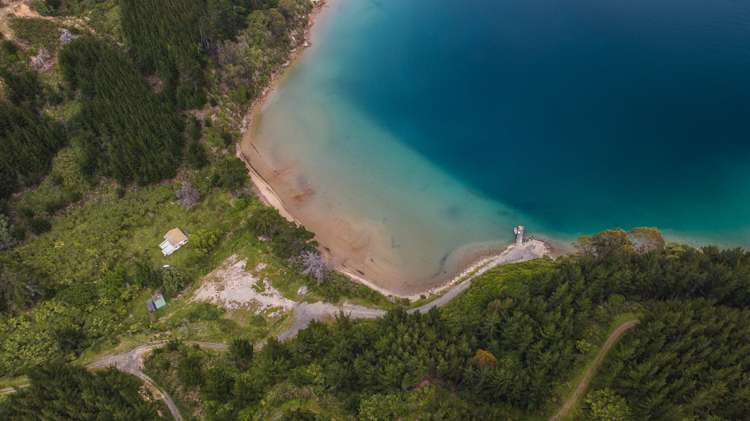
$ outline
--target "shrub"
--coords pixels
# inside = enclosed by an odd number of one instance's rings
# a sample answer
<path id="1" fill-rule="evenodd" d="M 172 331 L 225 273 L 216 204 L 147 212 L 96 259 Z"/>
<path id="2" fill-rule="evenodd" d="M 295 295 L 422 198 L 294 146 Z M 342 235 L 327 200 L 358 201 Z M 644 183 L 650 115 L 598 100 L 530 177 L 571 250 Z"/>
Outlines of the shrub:
<path id="1" fill-rule="evenodd" d="M 170 268 L 162 271 L 161 289 L 164 294 L 169 297 L 173 297 L 179 294 L 179 293 L 188 283 L 184 274 L 180 271 L 174 268 Z"/>
<path id="2" fill-rule="evenodd" d="M 584 401 L 586 409 L 591 419 L 598 421 L 623 421 L 630 418 L 630 413 L 626 400 L 610 389 L 606 388 L 595 391 L 588 394 Z"/>
<path id="3" fill-rule="evenodd" d="M 189 209 L 196 205 L 201 199 L 200 193 L 191 183 L 187 182 L 182 184 L 181 188 L 177 191 L 176 195 L 179 202 L 182 207 Z"/>
<path id="4" fill-rule="evenodd" d="M 212 176 L 212 184 L 230 191 L 234 191 L 244 186 L 248 180 L 247 170 L 244 163 L 236 157 L 230 157 L 218 164 Z"/>
<path id="5" fill-rule="evenodd" d="M 44 233 L 50 231 L 52 227 L 50 222 L 44 218 L 38 217 L 34 217 L 29 222 L 29 228 L 35 235 L 39 235 Z"/>
<path id="6" fill-rule="evenodd" d="M 216 231 L 201 230 L 192 235 L 192 241 L 193 245 L 201 254 L 206 255 L 210 253 L 214 249 L 218 243 L 220 239 L 220 233 Z"/>
<path id="7" fill-rule="evenodd" d="M 237 368 L 244 370 L 249 366 L 253 359 L 254 351 L 252 343 L 246 339 L 236 338 L 230 343 L 229 354 L 230 359 Z"/>
<path id="8" fill-rule="evenodd" d="M 187 319 L 191 321 L 198 321 L 203 320 L 208 321 L 217 320 L 221 317 L 224 312 L 222 309 L 215 305 L 208 303 L 198 303 L 192 307 L 186 316 Z"/>
<path id="9" fill-rule="evenodd" d="M 7 54 L 8 55 L 15 55 L 18 51 L 18 46 L 13 42 L 9 40 L 4 40 L 0 41 L 0 49 L 2 49 L 3 53 Z"/>
<path id="10" fill-rule="evenodd" d="M 200 141 L 192 140 L 187 144 L 186 157 L 186 161 L 191 168 L 199 169 L 204 167 L 209 162 L 204 148 Z"/>
<path id="11" fill-rule="evenodd" d="M 300 256 L 304 251 L 314 251 L 317 245 L 313 240 L 314 234 L 308 231 L 303 226 L 288 221 L 280 215 L 276 209 L 268 207 L 263 207 L 254 213 L 248 221 L 248 228 L 257 236 L 261 236 L 270 238 L 273 251 L 277 256 L 287 259 Z"/>
<path id="12" fill-rule="evenodd" d="M 202 385 L 204 381 L 204 377 L 201 363 L 202 359 L 200 355 L 188 351 L 188 355 L 182 358 L 179 363 L 177 372 L 180 382 L 186 386 L 190 387 L 194 387 Z"/>
<path id="13" fill-rule="evenodd" d="M 0 213 L 0 250 L 8 248 L 15 243 L 15 239 L 13 235 L 12 229 L 6 216 Z"/>

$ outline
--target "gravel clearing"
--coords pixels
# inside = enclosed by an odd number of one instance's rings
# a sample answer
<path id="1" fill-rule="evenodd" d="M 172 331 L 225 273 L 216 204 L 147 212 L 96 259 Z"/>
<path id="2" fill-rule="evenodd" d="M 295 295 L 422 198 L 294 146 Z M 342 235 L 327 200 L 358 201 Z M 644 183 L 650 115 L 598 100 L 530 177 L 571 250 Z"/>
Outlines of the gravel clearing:
<path id="1" fill-rule="evenodd" d="M 256 314 L 272 309 L 277 308 L 289 311 L 296 307 L 297 303 L 284 297 L 279 291 L 272 286 L 267 278 L 262 278 L 260 274 L 266 266 L 262 263 L 257 265 L 253 272 L 246 271 L 247 259 L 240 260 L 238 256 L 234 255 L 228 258 L 221 266 L 204 277 L 203 284 L 195 293 L 193 301 L 209 302 L 223 307 L 230 311 L 242 308 L 255 309 Z"/>

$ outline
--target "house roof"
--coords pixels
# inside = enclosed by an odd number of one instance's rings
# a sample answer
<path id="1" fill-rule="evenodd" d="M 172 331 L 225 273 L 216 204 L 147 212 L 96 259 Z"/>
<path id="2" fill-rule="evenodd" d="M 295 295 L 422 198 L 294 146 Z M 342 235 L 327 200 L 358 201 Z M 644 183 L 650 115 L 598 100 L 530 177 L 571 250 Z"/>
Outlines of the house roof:
<path id="1" fill-rule="evenodd" d="M 188 237 L 178 228 L 173 228 L 165 234 L 164 239 L 169 242 L 173 246 L 177 246 L 181 243 L 188 240 Z"/>
<path id="2" fill-rule="evenodd" d="M 156 309 L 160 309 L 166 306 L 166 302 L 162 294 L 156 294 L 152 297 L 151 301 L 152 300 Z"/>

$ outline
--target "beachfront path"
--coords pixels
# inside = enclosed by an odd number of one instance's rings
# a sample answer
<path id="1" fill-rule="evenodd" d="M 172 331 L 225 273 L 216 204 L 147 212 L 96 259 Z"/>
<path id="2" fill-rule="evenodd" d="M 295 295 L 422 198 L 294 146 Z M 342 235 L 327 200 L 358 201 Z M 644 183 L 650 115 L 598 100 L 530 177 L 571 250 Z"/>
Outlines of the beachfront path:
<path id="1" fill-rule="evenodd" d="M 629 330 L 636 326 L 640 321 L 636 319 L 632 319 L 624 322 L 617 326 L 609 336 L 597 354 L 593 362 L 588 367 L 584 375 L 572 393 L 564 403 L 558 412 L 550 418 L 550 421 L 559 421 L 570 415 L 571 410 L 577 405 L 579 401 L 586 391 L 590 382 L 598 369 L 602 364 L 607 354 L 619 339 Z"/>
<path id="2" fill-rule="evenodd" d="M 530 240 L 520 245 L 511 245 L 499 255 L 486 258 L 474 265 L 459 279 L 460 283 L 447 287 L 445 293 L 426 304 L 408 311 L 410 313 L 426 313 L 434 308 L 444 306 L 468 289 L 476 278 L 496 267 L 504 264 L 517 263 L 537 259 L 549 254 L 549 249 L 545 243 L 537 240 Z M 308 326 L 313 320 L 321 320 L 330 318 L 342 313 L 353 319 L 373 319 L 386 315 L 384 310 L 349 304 L 335 305 L 328 303 L 319 302 L 315 303 L 299 303 L 294 309 L 294 321 L 290 327 L 278 335 L 278 339 L 282 341 L 294 336 L 301 330 Z"/>
<path id="3" fill-rule="evenodd" d="M 409 313 L 426 313 L 434 308 L 444 306 L 470 287 L 474 279 L 499 265 L 526 261 L 545 256 L 548 250 L 543 244 L 532 240 L 520 246 L 511 246 L 499 255 L 485 259 L 463 276 L 457 285 L 449 287 L 445 293 L 431 302 L 410 310 Z M 149 388 L 161 396 L 175 420 L 183 420 L 178 408 L 171 396 L 158 386 L 155 381 L 143 372 L 145 356 L 155 349 L 165 346 L 167 341 L 159 341 L 140 345 L 126 352 L 104 356 L 87 365 L 87 369 L 98 369 L 112 367 L 140 378 Z M 322 302 L 310 303 L 301 302 L 296 304 L 293 310 L 294 318 L 292 325 L 276 337 L 282 341 L 294 337 L 299 331 L 305 328 L 314 320 L 329 319 L 343 313 L 352 319 L 374 319 L 385 315 L 385 310 L 344 303 L 340 305 Z M 228 345 L 222 343 L 200 342 L 191 341 L 187 344 L 193 344 L 205 349 L 226 350 Z M 15 388 L 0 389 L 0 394 L 7 394 L 29 385 L 22 385 Z"/>

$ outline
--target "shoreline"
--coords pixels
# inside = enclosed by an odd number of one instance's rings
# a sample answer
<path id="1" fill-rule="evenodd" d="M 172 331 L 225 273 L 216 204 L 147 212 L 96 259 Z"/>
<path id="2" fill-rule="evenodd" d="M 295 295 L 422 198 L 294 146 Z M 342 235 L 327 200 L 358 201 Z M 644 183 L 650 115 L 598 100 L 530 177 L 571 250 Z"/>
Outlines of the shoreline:
<path id="1" fill-rule="evenodd" d="M 547 241 L 529 240 L 520 245 L 495 243 L 481 244 L 467 244 L 451 253 L 454 268 L 445 275 L 436 275 L 422 288 L 404 284 L 401 292 L 383 285 L 389 282 L 378 282 L 362 270 L 365 266 L 390 278 L 403 278 L 402 273 L 396 273 L 390 265 L 388 253 L 377 254 L 379 262 L 375 262 L 369 255 L 360 256 L 363 250 L 373 251 L 376 247 L 370 243 L 370 238 L 379 234 L 373 227 L 362 228 L 366 223 L 360 224 L 356 221 L 328 218 L 335 220 L 325 222 L 333 223 L 338 234 L 314 232 L 322 253 L 336 271 L 359 283 L 386 296 L 414 301 L 439 295 L 501 264 L 552 255 L 554 249 Z M 304 34 L 298 45 L 291 50 L 287 62 L 272 74 L 269 84 L 247 109 L 241 125 L 241 140 L 236 146 L 236 156 L 244 162 L 252 182 L 262 202 L 277 209 L 282 216 L 291 222 L 305 225 L 287 206 L 281 194 L 271 184 L 268 177 L 274 178 L 279 174 L 257 148 L 251 135 L 263 108 L 279 87 L 279 83 L 297 63 L 306 49 L 310 47 L 314 26 L 320 16 L 335 0 L 317 0 L 309 14 Z M 268 166 L 267 177 L 263 176 L 263 166 Z M 361 268 L 350 268 L 352 262 Z M 337 248 L 350 250 L 345 250 L 331 251 Z M 248 155 L 258 156 L 255 160 Z M 356 242 L 357 247 L 351 247 Z"/>
<path id="2" fill-rule="evenodd" d="M 241 139 L 236 145 L 236 157 L 245 164 L 254 187 L 258 192 L 262 202 L 278 210 L 281 215 L 289 221 L 302 225 L 286 208 L 282 200 L 270 184 L 253 165 L 251 161 L 242 150 L 246 135 L 251 132 L 252 126 L 267 100 L 276 90 L 280 81 L 289 69 L 293 68 L 304 51 L 311 46 L 310 38 L 312 29 L 319 15 L 333 0 L 312 0 L 313 10 L 309 13 L 301 42 L 298 46 L 292 48 L 286 62 L 272 73 L 269 83 L 263 90 L 261 94 L 255 98 L 245 111 L 240 128 Z M 257 150 L 249 137 L 247 143 Z"/>

